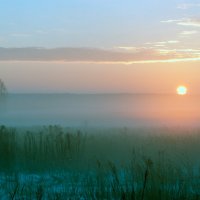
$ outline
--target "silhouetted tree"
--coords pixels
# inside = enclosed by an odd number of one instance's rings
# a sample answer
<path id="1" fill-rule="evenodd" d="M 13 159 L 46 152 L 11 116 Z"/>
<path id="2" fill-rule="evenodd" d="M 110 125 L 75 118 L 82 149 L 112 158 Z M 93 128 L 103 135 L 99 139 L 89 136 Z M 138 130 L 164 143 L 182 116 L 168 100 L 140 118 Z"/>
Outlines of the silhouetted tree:
<path id="1" fill-rule="evenodd" d="M 7 97 L 6 99 L 7 94 L 6 96 L 7 92 L 7 90 L 5 85 L 3 81 L 0 79 L 0 117 L 1 119 L 1 115 L 5 112 L 6 106 L 6 101 Z"/>
<path id="2" fill-rule="evenodd" d="M 0 78 L 0 96 L 2 96 L 6 94 L 7 92 L 7 91 L 6 87 L 4 83 Z"/>

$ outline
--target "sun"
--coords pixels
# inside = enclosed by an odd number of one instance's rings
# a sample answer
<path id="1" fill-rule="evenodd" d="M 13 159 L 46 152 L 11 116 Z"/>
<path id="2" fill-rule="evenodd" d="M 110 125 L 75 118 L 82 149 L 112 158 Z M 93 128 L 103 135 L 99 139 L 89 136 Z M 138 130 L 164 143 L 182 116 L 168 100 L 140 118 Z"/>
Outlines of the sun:
<path id="1" fill-rule="evenodd" d="M 177 89 L 177 94 L 180 95 L 186 95 L 187 93 L 187 87 L 183 86 L 178 86 Z"/>

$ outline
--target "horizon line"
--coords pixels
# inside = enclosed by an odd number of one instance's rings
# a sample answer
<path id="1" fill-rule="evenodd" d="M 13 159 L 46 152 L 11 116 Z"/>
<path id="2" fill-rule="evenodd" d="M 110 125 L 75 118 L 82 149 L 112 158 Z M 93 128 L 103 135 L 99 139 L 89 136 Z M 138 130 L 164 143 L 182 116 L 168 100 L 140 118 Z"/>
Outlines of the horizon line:
<path id="1" fill-rule="evenodd" d="M 177 95 L 177 93 L 167 92 L 11 92 L 9 93 L 8 91 L 7 95 Z M 184 96 L 196 95 L 200 95 L 200 93 L 189 93 Z"/>

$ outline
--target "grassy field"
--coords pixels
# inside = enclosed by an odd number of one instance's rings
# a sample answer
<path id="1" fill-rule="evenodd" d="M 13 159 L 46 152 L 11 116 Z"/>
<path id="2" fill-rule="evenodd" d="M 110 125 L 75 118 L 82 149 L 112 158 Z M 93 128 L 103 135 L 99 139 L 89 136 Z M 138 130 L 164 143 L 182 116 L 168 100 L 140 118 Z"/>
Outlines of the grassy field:
<path id="1" fill-rule="evenodd" d="M 138 200 L 151 199 L 155 200 L 159 199 L 166 200 L 195 200 L 200 199 L 200 131 L 197 129 L 189 130 L 178 128 L 153 128 L 149 129 L 107 128 L 83 128 L 79 130 L 76 128 L 64 128 L 57 126 L 23 129 L 16 129 L 3 126 L 0 126 L 0 199 L 89 199 L 105 199 Z"/>

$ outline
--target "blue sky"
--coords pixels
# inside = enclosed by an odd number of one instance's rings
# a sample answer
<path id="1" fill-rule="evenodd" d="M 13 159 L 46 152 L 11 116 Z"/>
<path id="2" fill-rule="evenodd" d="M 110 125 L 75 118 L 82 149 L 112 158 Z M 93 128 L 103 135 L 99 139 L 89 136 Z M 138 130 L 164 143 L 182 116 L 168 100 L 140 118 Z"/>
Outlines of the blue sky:
<path id="1" fill-rule="evenodd" d="M 45 0 L 41 1 L 37 0 L 32 1 L 22 0 L 16 0 L 14 1 L 2 0 L 0 10 L 0 23 L 1 27 L 0 34 L 0 46 L 5 47 L 27 47 L 31 46 L 48 47 L 58 47 L 62 46 L 79 47 L 99 47 L 111 48 L 115 46 L 122 46 L 126 45 L 133 46 L 143 45 L 147 42 L 159 40 L 175 40 L 178 33 L 181 28 L 170 25 L 162 24 L 161 21 L 172 19 L 179 19 L 185 17 L 195 16 L 200 11 L 195 6 L 188 9 L 179 9 L 178 6 L 185 4 L 197 4 L 199 1 L 188 1 L 172 0 L 168 1 L 154 0 L 143 0 L 139 1 L 133 0 L 75 0 L 71 1 L 61 0 Z"/>

